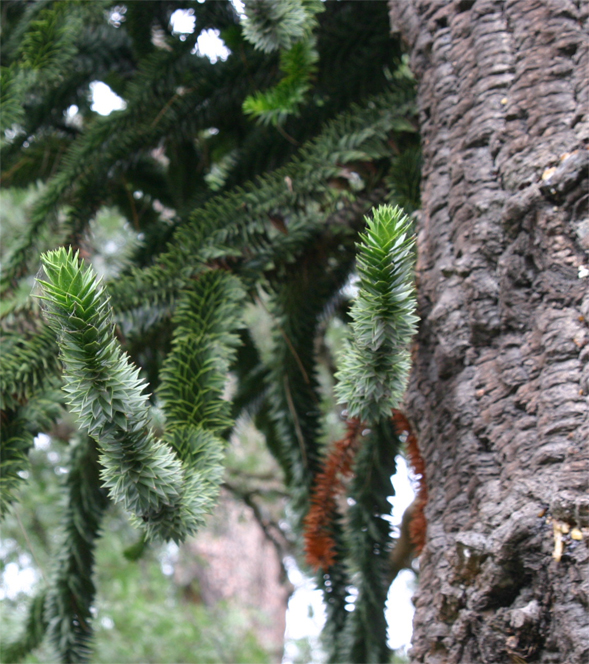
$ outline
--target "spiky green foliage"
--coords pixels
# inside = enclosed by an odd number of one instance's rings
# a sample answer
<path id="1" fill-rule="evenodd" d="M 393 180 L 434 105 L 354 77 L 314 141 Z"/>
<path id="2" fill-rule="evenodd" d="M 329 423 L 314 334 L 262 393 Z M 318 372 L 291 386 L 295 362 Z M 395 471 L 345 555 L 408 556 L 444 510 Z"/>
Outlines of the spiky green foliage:
<path id="1" fill-rule="evenodd" d="M 37 18 L 31 23 L 20 44 L 19 52 L 21 67 L 45 73 L 49 72 L 58 72 L 75 53 L 74 41 L 76 23 L 66 20 L 68 2 L 55 2 L 41 9 Z M 75 14 L 75 3 L 69 3 L 70 16 L 73 7 Z"/>
<path id="2" fill-rule="evenodd" d="M 0 410 L 0 518 L 4 517 L 12 504 L 16 501 L 20 487 L 27 477 L 28 461 L 27 455 L 33 444 L 35 436 L 39 433 L 49 430 L 61 413 L 60 399 L 56 391 L 42 389 L 23 400 L 22 405 Z M 54 377 L 49 374 L 49 382 Z"/>
<path id="3" fill-rule="evenodd" d="M 4 516 L 16 498 L 17 491 L 23 480 L 23 475 L 28 466 L 27 454 L 33 443 L 33 437 L 27 426 L 27 422 L 23 418 L 19 411 L 2 412 L 2 420 L 0 428 L 0 517 Z"/>
<path id="4" fill-rule="evenodd" d="M 200 426 L 218 434 L 231 426 L 230 403 L 222 398 L 229 368 L 234 358 L 239 339 L 235 331 L 240 324 L 242 306 L 245 294 L 239 280 L 234 276 L 219 270 L 212 270 L 200 275 L 193 288 L 179 301 L 174 318 L 175 328 L 172 351 L 163 366 L 161 374 L 162 384 L 158 393 L 163 402 L 167 418 L 166 430 L 188 425 Z"/>
<path id="5" fill-rule="evenodd" d="M 388 200 L 412 211 L 418 207 L 417 167 L 403 168 L 418 151 L 413 84 L 397 42 L 390 37 L 386 2 L 247 1 L 247 20 L 241 24 L 230 3 L 166 0 L 120 5 L 111 1 L 67 3 L 44 1 L 33 3 L 6 2 L 2 95 L 9 130 L 1 146 L 3 186 L 25 187 L 39 182 L 32 210 L 1 254 L 6 302 L 0 318 L 7 355 L 0 374 L 8 428 L 3 427 L 2 461 L 9 470 L 1 487 L 8 503 L 16 498 L 34 433 L 49 430 L 57 415 L 45 406 L 61 399 L 45 390 L 62 381 L 81 430 L 96 442 L 102 468 L 98 476 L 73 471 L 66 490 L 83 503 L 87 492 L 105 491 L 133 513 L 132 520 L 143 529 L 142 542 L 156 536 L 179 541 L 197 529 L 215 502 L 234 418 L 247 413 L 255 422 L 281 467 L 291 499 L 288 519 L 297 535 L 326 446 L 326 388 L 319 375 L 334 368 L 316 353 L 331 317 L 349 320 L 342 288 L 354 271 L 355 243 L 369 209 Z M 401 272 L 410 293 L 411 250 L 408 243 L 371 221 L 358 265 L 363 294 L 354 309 L 355 361 L 343 369 L 344 398 L 351 393 L 349 409 L 372 419 L 351 489 L 356 505 L 332 525 L 337 561 L 318 580 L 327 602 L 326 648 L 333 663 L 387 657 L 381 569 L 390 538 L 384 519 L 396 444 L 381 419 L 403 387 L 403 354 L 414 324 L 410 307 L 402 302 Z M 96 510 L 77 511 L 69 501 L 46 606 L 52 640 L 64 662 L 88 659 L 93 543 L 99 530 Z M 98 258 L 87 233 L 101 219 L 95 215 L 105 205 L 120 212 L 135 240 L 116 278 L 101 282 L 78 262 L 75 252 Z M 31 310 L 21 302 L 39 266 L 38 253 L 62 245 L 73 249 L 46 252 L 44 286 L 50 331 L 28 321 Z M 99 118 L 90 108 L 89 85 L 102 80 L 124 99 L 127 108 Z M 232 53 L 215 64 L 194 50 L 200 29 L 216 28 Z M 262 344 L 252 330 L 240 330 L 244 301 L 266 310 L 270 332 Z M 197 28 L 193 34 L 175 35 L 169 19 L 178 7 L 192 10 Z M 157 436 L 149 417 L 152 404 L 166 417 Z M 40 636 L 29 623 L 21 644 L 37 644 Z M 351 586 L 359 589 L 355 612 L 346 610 Z M 228 373 L 235 383 L 233 402 L 224 400 Z M 389 262 L 395 246 L 404 257 L 400 267 Z M 384 334 L 374 332 L 368 321 L 380 321 Z M 30 82 L 47 73 L 42 86 Z M 149 380 L 150 398 L 139 375 Z M 371 362 L 368 374 L 359 357 Z M 57 360 L 56 337 L 64 369 Z M 364 385 L 356 395 L 350 384 Z"/>
<path id="6" fill-rule="evenodd" d="M 416 303 L 413 284 L 414 244 L 411 221 L 400 208 L 382 206 L 374 211 L 373 219 L 367 218 L 367 228 L 361 239 L 357 261 L 359 295 L 351 310 L 352 343 L 348 344 L 341 357 L 337 391 L 340 403 L 346 403 L 349 415 L 369 423 L 377 423 L 390 416 L 392 409 L 397 406 L 405 390 L 410 364 L 408 343 L 414 334 L 418 320 L 415 314 Z"/>
<path id="7" fill-rule="evenodd" d="M 389 555 L 394 543 L 391 534 L 390 522 L 386 519 L 390 512 L 390 504 L 386 498 L 394 495 L 391 477 L 396 471 L 395 456 L 401 452 L 402 444 L 388 419 L 375 424 L 363 438 L 354 469 L 355 476 L 348 494 L 354 501 L 349 511 L 346 535 L 349 548 L 352 571 L 352 580 L 358 591 L 353 611 L 349 614 L 342 639 L 343 661 L 359 664 L 377 664 L 388 661 L 391 653 L 387 645 L 387 624 L 385 616 L 385 606 L 388 590 L 387 576 Z"/>
<path id="8" fill-rule="evenodd" d="M 297 112 L 311 86 L 311 78 L 315 72 L 318 55 L 311 43 L 306 41 L 296 43 L 288 50 L 280 54 L 280 69 L 283 77 L 276 86 L 264 92 L 259 91 L 245 99 L 243 106 L 244 112 L 258 119 L 264 124 L 280 125 L 284 123 L 287 118 Z"/>
<path id="9" fill-rule="evenodd" d="M 23 31 L 16 52 L 15 61 L 8 67 L 2 67 L 2 93 L 0 97 L 0 127 L 2 131 L 17 126 L 24 116 L 22 105 L 32 86 L 50 86 L 62 69 L 72 58 L 76 52 L 75 41 L 79 18 L 77 10 L 66 12 L 67 2 L 38 3 L 42 5 Z"/>
<path id="10" fill-rule="evenodd" d="M 396 470 L 395 457 L 400 452 L 401 444 L 390 422 L 392 408 L 397 407 L 404 391 L 410 365 L 408 345 L 415 331 L 417 321 L 413 281 L 414 243 L 411 221 L 399 207 L 382 206 L 375 209 L 358 244 L 357 269 L 359 277 L 357 297 L 351 309 L 351 341 L 347 342 L 339 358 L 338 384 L 335 389 L 340 401 L 347 405 L 348 417 L 358 419 L 368 427 L 363 435 L 354 468 L 355 475 L 349 494 L 352 499 L 346 531 L 353 582 L 358 591 L 353 611 L 346 619 L 338 655 L 346 662 L 379 664 L 391 656 L 387 646 L 387 626 L 384 612 L 387 595 L 387 564 L 392 542 L 389 523 L 386 518 L 390 510 L 387 498 L 395 494 L 390 479 Z"/>
<path id="11" fill-rule="evenodd" d="M 4 132 L 14 126 L 18 126 L 18 123 L 22 121 L 24 114 L 21 101 L 22 95 L 21 91 L 25 84 L 16 67 L 1 67 L 0 72 L 0 130 Z"/>
<path id="12" fill-rule="evenodd" d="M 296 42 L 310 36 L 315 25 L 314 14 L 323 9 L 321 3 L 316 0 L 244 0 L 244 4 L 246 15 L 243 25 L 244 36 L 257 48 L 265 52 L 270 52 L 281 49 L 287 50 Z"/>
<path id="13" fill-rule="evenodd" d="M 57 207 L 65 202 L 70 206 L 64 224 L 72 236 L 78 237 L 102 201 L 110 200 L 123 207 L 134 221 L 137 215 L 136 206 L 129 202 L 128 182 L 135 182 L 142 187 L 137 159 L 150 148 L 156 148 L 166 136 L 166 142 L 179 135 L 196 132 L 214 126 L 228 132 L 244 133 L 243 121 L 235 123 L 243 100 L 251 89 L 262 85 L 268 78 L 267 65 L 255 50 L 248 54 L 246 73 L 240 57 L 213 66 L 204 58 L 195 58 L 190 52 L 196 34 L 183 43 L 170 39 L 167 44 L 168 50 L 150 50 L 126 91 L 127 109 L 93 121 L 72 145 L 63 140 L 63 128 L 53 132 L 60 136 L 61 168 L 33 209 L 29 226 L 20 235 L 3 267 L 3 288 L 8 288 L 25 272 L 34 250 L 34 240 L 44 226 L 57 223 Z M 386 53 L 390 47 L 379 41 L 370 49 L 366 49 L 362 22 L 355 19 L 358 12 L 354 7 L 334 7 L 334 28 L 354 26 L 358 33 L 359 66 L 373 66 L 377 46 Z M 326 65 L 317 73 L 321 83 L 320 98 L 325 97 L 310 116 L 303 115 L 295 134 L 305 134 L 328 111 L 340 110 L 335 101 L 343 94 L 334 95 L 331 68 Z M 246 179 L 251 177 L 251 164 L 263 155 L 273 156 L 278 146 L 286 156 L 290 152 L 283 147 L 287 141 L 265 132 L 263 149 L 258 146 L 237 160 L 233 170 L 237 171 L 247 163 Z M 180 169 L 193 195 L 202 187 L 202 178 L 195 177 L 204 166 L 200 149 L 195 153 L 193 144 L 190 157 L 197 160 L 197 169 Z M 117 54 L 124 62 L 128 59 L 127 44 L 116 31 L 111 35 L 99 33 L 105 48 L 111 48 L 109 39 L 120 46 Z M 355 87 L 361 86 L 363 93 L 371 91 L 364 76 L 351 86 L 341 77 L 336 83 L 344 88 L 344 101 Z M 193 3 L 196 19 L 206 25 L 210 18 L 209 4 Z M 26 133 L 8 147 L 8 153 L 20 157 L 13 166 L 20 170 L 25 162 L 15 148 L 25 140 Z M 399 100 L 391 100 L 389 108 L 401 116 L 409 110 L 401 108 Z M 323 48 L 334 50 L 335 40 L 328 35 Z M 165 190 L 155 194 L 164 203 L 178 205 L 178 201 L 162 199 Z M 122 189 L 111 182 L 120 177 L 127 183 Z M 334 58 L 350 57 L 350 48 L 344 55 L 335 49 Z M 80 106 L 88 104 L 77 96 L 74 102 Z M 334 157 L 342 152 L 336 146 Z M 42 162 L 48 162 L 46 149 Z M 380 8 L 382 3 L 369 3 Z M 61 108 L 67 109 L 60 97 Z M 376 58 L 383 58 L 377 49 Z M 9 171 L 11 161 L 5 160 Z M 91 37 L 98 36 L 96 28 Z M 34 125 L 26 130 L 36 131 Z"/>
<path id="14" fill-rule="evenodd" d="M 146 521 L 157 518 L 164 508 L 177 502 L 180 496 L 183 474 L 180 462 L 169 447 L 156 439 L 150 426 L 145 385 L 139 378 L 139 372 L 121 350 L 115 338 L 111 311 L 107 296 L 91 268 L 84 269 L 76 253 L 62 249 L 43 255 L 43 264 L 48 281 L 40 280 L 43 290 L 42 300 L 46 303 L 48 323 L 59 337 L 64 368 L 64 386 L 71 411 L 77 416 L 80 427 L 100 443 L 102 453 L 101 460 L 103 467 L 102 478 L 114 502 L 122 502 L 125 508 Z"/>
<path id="15" fill-rule="evenodd" d="M 327 125 L 317 139 L 302 147 L 297 159 L 244 188 L 216 197 L 192 213 L 188 223 L 180 227 L 169 250 L 158 258 L 158 263 L 152 268 L 134 271 L 132 275 L 112 285 L 110 290 L 116 310 L 132 315 L 139 324 L 147 317 L 143 313 L 138 321 L 138 313 L 152 303 L 154 314 L 149 318 L 154 321 L 172 306 L 175 295 L 194 275 L 205 269 L 208 263 L 222 256 L 245 256 L 234 267 L 249 281 L 255 281 L 266 270 L 277 264 L 290 262 L 310 244 L 318 229 L 331 221 L 336 228 L 340 224 L 344 209 L 365 192 L 370 196 L 373 188 L 369 172 L 363 180 L 358 174 L 359 190 L 351 196 L 347 184 L 350 173 L 346 165 L 376 161 L 386 156 L 388 136 L 403 115 L 412 112 L 413 106 L 410 89 L 401 86 L 369 100 L 362 107 L 356 106 Z M 283 233 L 272 225 L 272 217 L 285 217 L 288 223 L 288 233 Z"/>
<path id="16" fill-rule="evenodd" d="M 43 328 L 36 334 L 23 334 L 13 331 L 5 331 L 0 338 L 3 356 L 3 361 L 0 370 L 0 410 L 13 409 L 26 402 L 32 395 L 45 387 L 48 379 L 58 372 L 59 368 L 58 359 L 58 349 L 54 335 L 48 328 Z"/>
<path id="17" fill-rule="evenodd" d="M 45 636 L 48 625 L 45 606 L 46 602 L 46 589 L 43 589 L 35 595 L 29 603 L 27 615 L 22 631 L 18 638 L 12 639 L 7 643 L 2 645 L 2 660 L 5 662 L 20 662 L 35 649 L 40 646 Z"/>
<path id="18" fill-rule="evenodd" d="M 104 513 L 109 503 L 106 492 L 101 486 L 99 476 L 98 453 L 94 442 L 84 435 L 72 448 L 68 474 L 65 483 L 66 500 L 63 510 L 61 531 L 53 572 L 49 582 L 44 615 L 50 639 L 63 662 L 84 662 L 90 659 L 90 644 L 92 636 L 92 606 L 96 592 L 93 579 L 94 567 L 94 551 Z"/>
<path id="19" fill-rule="evenodd" d="M 176 514 L 173 507 L 163 510 L 157 521 L 157 527 L 147 524 L 147 533 L 178 540 L 193 532 L 203 524 L 205 515 L 211 511 L 218 493 L 223 474 L 224 441 L 219 435 L 231 426 L 230 403 L 222 398 L 227 376 L 239 339 L 235 331 L 241 324 L 241 310 L 245 294 L 238 279 L 221 271 L 210 271 L 201 275 L 191 291 L 186 292 L 179 303 L 174 317 L 175 329 L 172 349 L 162 368 L 161 383 L 158 393 L 163 402 L 166 419 L 165 439 L 181 461 L 185 470 L 181 500 Z"/>
<path id="20" fill-rule="evenodd" d="M 92 634 L 92 608 L 95 596 L 94 573 L 94 551 L 104 513 L 109 503 L 106 492 L 101 486 L 99 476 L 98 454 L 94 441 L 83 435 L 72 447 L 68 464 L 68 471 L 64 484 L 65 497 L 61 519 L 61 529 L 57 544 L 57 552 L 48 586 L 41 589 L 31 601 L 23 631 L 19 637 L 10 641 L 2 648 L 2 661 L 13 662 L 20 661 L 39 645 L 47 634 L 63 662 L 84 662 L 89 660 Z"/>
<path id="21" fill-rule="evenodd" d="M 387 198 L 388 202 L 401 208 L 409 215 L 419 208 L 420 194 L 421 152 L 419 146 L 411 146 L 393 158 L 386 181 L 388 193 Z"/>
<path id="22" fill-rule="evenodd" d="M 349 217 L 352 228 L 344 226 L 328 226 L 315 233 L 312 243 L 300 261 L 283 267 L 281 271 L 270 276 L 269 289 L 271 295 L 269 310 L 274 322 L 271 359 L 268 365 L 268 399 L 277 433 L 279 447 L 275 452 L 281 463 L 289 482 L 302 500 L 299 507 L 303 516 L 308 508 L 309 488 L 323 455 L 319 440 L 321 428 L 320 397 L 318 389 L 315 341 L 322 318 L 330 310 L 333 300 L 348 278 L 354 259 L 354 235 L 352 219 L 357 220 L 362 211 L 370 202 L 359 199 L 352 210 L 344 210 Z M 338 218 L 341 224 L 345 215 Z"/>
<path id="23" fill-rule="evenodd" d="M 42 256 L 48 281 L 41 280 L 49 325 L 59 337 L 65 371 L 64 380 L 70 410 L 77 415 L 80 426 L 101 446 L 102 480 L 114 502 L 121 502 L 151 536 L 182 540 L 200 526 L 217 493 L 222 473 L 223 442 L 215 435 L 230 426 L 229 404 L 222 400 L 222 391 L 238 337 L 231 331 L 239 325 L 240 303 L 244 295 L 237 278 L 218 272 L 205 273 L 179 305 L 175 318 L 176 327 L 172 351 L 162 370 L 160 394 L 168 420 L 164 440 L 157 440 L 149 424 L 149 411 L 143 383 L 116 341 L 108 298 L 91 268 L 85 269 L 73 252 L 61 249 Z"/>
<path id="24" fill-rule="evenodd" d="M 276 86 L 263 92 L 259 91 L 245 99 L 243 107 L 244 112 L 257 118 L 264 124 L 280 125 L 284 123 L 288 116 L 296 114 L 306 94 L 311 87 L 311 79 L 316 72 L 316 65 L 319 56 L 316 50 L 316 41 L 313 32 L 317 25 L 315 15 L 325 10 L 323 4 L 317 0 L 246 0 L 245 4 L 247 16 L 243 23 L 244 35 L 256 48 L 268 53 L 281 48 L 280 67 L 282 78 Z"/>

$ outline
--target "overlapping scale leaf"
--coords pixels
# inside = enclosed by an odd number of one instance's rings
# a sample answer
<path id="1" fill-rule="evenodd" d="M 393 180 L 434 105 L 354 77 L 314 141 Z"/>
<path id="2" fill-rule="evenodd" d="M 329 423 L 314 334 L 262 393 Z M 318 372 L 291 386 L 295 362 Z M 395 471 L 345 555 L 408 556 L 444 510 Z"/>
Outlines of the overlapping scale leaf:
<path id="1" fill-rule="evenodd" d="M 244 0 L 244 5 L 246 16 L 242 23 L 244 35 L 256 48 L 266 52 L 271 52 L 282 48 L 287 50 L 294 43 L 309 36 L 316 25 L 315 14 L 324 9 L 318 0 Z"/>
<path id="2" fill-rule="evenodd" d="M 224 471 L 224 441 L 213 433 L 200 427 L 187 426 L 175 428 L 165 435 L 165 440 L 183 461 L 186 470 L 178 499 L 175 503 L 165 507 L 156 515 L 146 523 L 136 522 L 144 527 L 148 537 L 160 537 L 166 540 L 173 540 L 178 543 L 204 525 L 206 515 L 210 513 L 217 498 Z"/>
<path id="3" fill-rule="evenodd" d="M 186 291 L 178 304 L 174 320 L 176 327 L 174 335 L 172 351 L 165 362 L 161 374 L 162 384 L 157 393 L 164 403 L 168 429 L 188 424 L 199 425 L 212 431 L 222 431 L 231 425 L 229 402 L 222 399 L 230 363 L 235 355 L 235 350 L 240 340 L 236 332 L 241 323 L 241 309 L 245 294 L 239 280 L 228 273 L 218 270 L 211 270 L 200 275 L 191 291 Z"/>
<path id="4" fill-rule="evenodd" d="M 235 332 L 241 325 L 241 310 L 245 294 L 239 279 L 225 272 L 216 270 L 203 273 L 194 284 L 193 289 L 183 294 L 174 317 L 175 329 L 172 350 L 165 362 L 160 375 L 162 382 L 157 395 L 162 399 L 166 420 L 165 439 L 183 462 L 186 472 L 176 512 L 170 507 L 148 526 L 148 533 L 158 524 L 163 536 L 176 539 L 181 523 L 192 532 L 202 525 L 205 515 L 210 512 L 217 497 L 223 473 L 224 444 L 219 435 L 231 425 L 230 404 L 223 396 L 230 364 L 234 358 L 240 338 Z"/>
<path id="5" fill-rule="evenodd" d="M 181 541 L 200 526 L 213 505 L 221 480 L 223 465 L 223 443 L 217 434 L 230 426 L 229 405 L 222 397 L 228 369 L 240 338 L 235 332 L 240 323 L 240 308 L 245 292 L 236 277 L 217 271 L 211 271 L 200 276 L 192 290 L 185 293 L 177 308 L 173 347 L 163 369 L 160 393 L 167 418 L 165 438 L 157 440 L 150 426 L 147 398 L 137 370 L 120 348 L 115 338 L 110 306 L 104 290 L 90 269 L 84 269 L 73 252 L 61 249 L 43 256 L 48 281 L 41 281 L 49 324 L 58 335 L 65 369 L 64 386 L 72 412 L 77 415 L 81 427 L 100 443 L 102 468 L 101 479 L 113 499 L 134 514 L 135 521 L 146 529 L 148 535 Z"/>
<path id="6" fill-rule="evenodd" d="M 156 517 L 160 510 L 178 500 L 183 477 L 182 465 L 169 447 L 156 439 L 149 425 L 147 397 L 143 392 L 145 386 L 138 376 L 138 372 L 116 342 L 108 298 L 91 269 L 79 264 L 77 254 L 62 248 L 43 255 L 42 259 L 48 281 L 41 281 L 44 293 L 41 297 L 46 304 L 48 321 L 60 340 L 61 354 L 65 366 L 64 381 L 71 411 L 77 415 L 80 426 L 99 442 L 102 451 L 101 462 L 104 468 L 101 476 L 113 500 L 148 521 Z"/>

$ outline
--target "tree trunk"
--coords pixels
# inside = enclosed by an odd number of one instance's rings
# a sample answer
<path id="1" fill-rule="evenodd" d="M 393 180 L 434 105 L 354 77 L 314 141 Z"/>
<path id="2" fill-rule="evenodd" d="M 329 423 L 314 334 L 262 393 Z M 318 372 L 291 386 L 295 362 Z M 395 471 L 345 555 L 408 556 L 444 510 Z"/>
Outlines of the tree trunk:
<path id="1" fill-rule="evenodd" d="M 423 150 L 422 210 L 418 222 L 418 287 L 421 322 L 407 404 L 426 463 L 429 494 L 427 544 L 421 556 L 412 661 L 429 663 L 554 662 L 578 664 L 589 660 L 588 566 L 589 518 L 589 332 L 588 103 L 587 2 L 562 0 L 390 0 L 392 27 L 407 41 L 412 69 L 417 78 Z"/>

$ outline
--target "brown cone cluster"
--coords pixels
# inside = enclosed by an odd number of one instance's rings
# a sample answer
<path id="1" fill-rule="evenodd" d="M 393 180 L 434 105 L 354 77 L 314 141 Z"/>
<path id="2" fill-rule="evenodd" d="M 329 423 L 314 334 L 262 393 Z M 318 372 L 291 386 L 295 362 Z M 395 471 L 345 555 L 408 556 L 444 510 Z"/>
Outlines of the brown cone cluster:
<path id="1" fill-rule="evenodd" d="M 317 475 L 311 499 L 311 507 L 304 521 L 304 530 L 306 561 L 313 569 L 326 571 L 335 563 L 336 553 L 336 545 L 333 536 L 332 524 L 337 510 L 337 496 L 344 491 L 343 479 L 353 475 L 353 461 L 358 448 L 358 443 L 361 432 L 365 425 L 357 419 L 351 419 L 346 423 L 347 429 L 345 436 L 336 442 L 325 461 L 323 470 Z M 398 435 L 407 434 L 407 453 L 409 463 L 418 481 L 415 511 L 410 522 L 410 538 L 417 554 L 421 552 L 425 543 L 427 525 L 424 512 L 428 496 L 424 461 L 419 449 L 416 437 L 406 416 L 400 410 L 393 410 L 392 420 Z"/>

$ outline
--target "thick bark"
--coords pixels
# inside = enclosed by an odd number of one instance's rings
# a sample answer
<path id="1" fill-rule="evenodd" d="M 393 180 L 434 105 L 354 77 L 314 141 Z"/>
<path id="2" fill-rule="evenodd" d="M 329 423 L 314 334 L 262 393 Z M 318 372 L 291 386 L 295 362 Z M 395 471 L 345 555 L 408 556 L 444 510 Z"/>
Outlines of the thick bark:
<path id="1" fill-rule="evenodd" d="M 427 544 L 421 558 L 412 661 L 429 663 L 556 662 L 574 664 L 588 661 L 589 655 L 589 495 L 589 280 L 585 266 L 589 266 L 588 102 L 587 3 L 564 0 L 390 0 L 392 27 L 406 39 L 418 87 L 424 160 L 418 243 L 418 286 L 421 321 L 407 403 L 426 460 L 429 491 Z"/>

